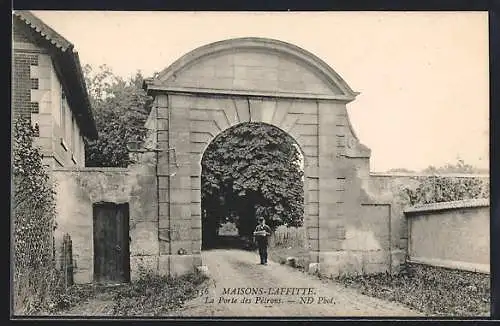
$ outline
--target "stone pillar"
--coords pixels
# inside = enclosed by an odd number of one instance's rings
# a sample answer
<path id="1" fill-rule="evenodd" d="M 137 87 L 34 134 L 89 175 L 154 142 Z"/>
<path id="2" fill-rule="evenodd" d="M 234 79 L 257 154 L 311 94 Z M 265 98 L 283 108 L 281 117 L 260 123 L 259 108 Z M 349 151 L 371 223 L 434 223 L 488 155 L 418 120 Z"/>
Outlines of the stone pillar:
<path id="1" fill-rule="evenodd" d="M 311 251 L 311 262 L 319 264 L 320 273 L 333 274 L 342 266 L 342 242 L 345 238 L 345 231 L 343 222 L 345 211 L 345 194 L 344 190 L 346 178 L 342 168 L 345 164 L 344 154 L 345 150 L 345 103 L 325 101 L 318 101 L 318 165 L 319 201 L 318 224 L 318 252 Z"/>
<path id="2" fill-rule="evenodd" d="M 193 243 L 194 237 L 192 233 L 193 224 L 191 210 L 192 202 L 191 171 L 193 164 L 190 158 L 190 129 L 189 108 L 177 104 L 176 97 L 162 94 L 155 97 L 158 108 L 158 115 L 157 119 L 158 125 L 158 143 L 160 150 L 158 164 L 159 235 L 160 246 L 159 267 L 160 273 L 167 274 L 181 274 L 193 270 L 195 266 L 201 265 L 201 258 L 199 250 L 193 250 Z"/>

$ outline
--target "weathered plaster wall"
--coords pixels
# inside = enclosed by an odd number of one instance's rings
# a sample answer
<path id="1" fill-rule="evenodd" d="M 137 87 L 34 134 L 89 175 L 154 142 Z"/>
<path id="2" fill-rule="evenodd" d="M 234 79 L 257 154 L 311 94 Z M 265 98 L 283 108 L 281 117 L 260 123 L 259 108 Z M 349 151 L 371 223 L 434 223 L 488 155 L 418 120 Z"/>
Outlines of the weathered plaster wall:
<path id="1" fill-rule="evenodd" d="M 408 252 L 410 261 L 432 265 L 474 271 L 490 273 L 490 234 L 489 230 L 490 220 L 489 200 L 483 200 L 470 200 L 424 205 L 406 209 L 405 213 L 409 231 L 409 245 Z"/>
<path id="2" fill-rule="evenodd" d="M 68 233 L 72 239 L 74 262 L 76 266 L 74 278 L 76 283 L 82 283 L 93 282 L 93 203 L 104 201 L 116 203 L 129 203 L 130 224 L 129 228 L 130 238 L 130 246 L 131 280 L 136 279 L 140 264 L 145 269 L 157 270 L 159 246 L 157 233 L 158 227 L 156 189 L 156 177 L 154 173 L 154 165 L 143 165 L 131 166 L 130 169 L 110 168 L 56 169 L 53 174 L 57 184 L 57 217 L 56 242 L 58 250 L 64 234 Z"/>
<path id="3" fill-rule="evenodd" d="M 430 175 L 414 173 L 377 173 L 373 172 L 368 175 L 361 176 L 363 190 L 368 196 L 378 202 L 390 204 L 390 243 L 392 255 L 391 258 L 394 271 L 397 271 L 398 265 L 403 264 L 407 255 L 408 249 L 408 225 L 404 213 L 404 209 L 408 207 L 409 203 L 402 194 L 403 187 L 415 188 L 419 185 L 418 177 L 427 177 Z M 489 176 L 472 174 L 471 175 L 461 174 L 443 174 L 439 176 L 450 178 L 478 178 L 486 182 L 489 180 Z"/>

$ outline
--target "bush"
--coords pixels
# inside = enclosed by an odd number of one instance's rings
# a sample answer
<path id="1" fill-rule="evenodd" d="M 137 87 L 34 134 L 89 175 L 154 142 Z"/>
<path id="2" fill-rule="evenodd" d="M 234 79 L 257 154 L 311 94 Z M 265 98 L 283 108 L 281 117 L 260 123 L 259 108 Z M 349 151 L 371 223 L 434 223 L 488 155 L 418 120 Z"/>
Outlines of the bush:
<path id="1" fill-rule="evenodd" d="M 431 176 L 423 176 L 415 178 L 419 182 L 416 188 L 407 186 L 402 189 L 402 195 L 406 200 L 409 205 L 417 205 L 470 199 L 489 198 L 489 182 L 487 179 L 463 177 Z"/>
<path id="2" fill-rule="evenodd" d="M 114 297 L 114 310 L 112 314 L 122 316 L 160 316 L 176 308 L 180 307 L 188 300 L 192 298 L 196 295 L 198 287 L 208 278 L 197 271 L 192 273 L 186 274 L 180 277 L 162 276 L 150 273 L 144 273 L 139 279 L 128 286 L 118 289 Z"/>
<path id="3" fill-rule="evenodd" d="M 42 164 L 42 155 L 37 147 L 32 143 L 38 132 L 38 127 L 32 127 L 30 120 L 23 118 L 18 118 L 14 123 L 12 139 L 12 150 L 13 154 L 12 169 L 12 192 L 13 248 L 14 255 L 12 263 L 14 267 L 14 309 L 17 314 L 31 314 L 46 309 L 52 304 L 50 297 L 59 287 L 58 273 L 54 268 L 54 253 L 53 232 L 55 228 L 55 195 L 54 186 Z"/>
<path id="4" fill-rule="evenodd" d="M 15 309 L 15 313 L 21 315 L 26 315 L 39 314 L 43 312 L 54 311 L 60 308 L 66 307 L 67 305 L 64 299 L 61 295 L 64 291 L 58 271 L 50 267 L 42 268 L 28 270 L 24 270 L 23 273 L 18 273 L 17 277 L 13 284 L 14 295 L 13 302 Z"/>

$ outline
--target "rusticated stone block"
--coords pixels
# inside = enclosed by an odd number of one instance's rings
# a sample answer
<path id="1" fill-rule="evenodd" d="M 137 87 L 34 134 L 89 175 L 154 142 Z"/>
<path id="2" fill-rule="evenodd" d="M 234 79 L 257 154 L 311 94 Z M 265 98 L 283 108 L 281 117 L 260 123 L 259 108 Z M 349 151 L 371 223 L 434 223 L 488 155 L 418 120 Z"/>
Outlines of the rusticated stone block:
<path id="1" fill-rule="evenodd" d="M 189 189 L 171 189 L 170 197 L 171 199 L 171 203 L 184 204 L 190 204 L 191 202 L 191 190 Z"/>
<path id="2" fill-rule="evenodd" d="M 171 242 L 171 254 L 174 255 L 188 255 L 192 253 L 192 241 L 193 240 L 189 239 L 188 240 L 174 241 Z"/>
<path id="3" fill-rule="evenodd" d="M 170 216 L 171 216 L 173 220 L 186 220 L 191 218 L 191 205 L 186 203 L 187 204 L 184 204 L 172 203 L 170 207 Z"/>

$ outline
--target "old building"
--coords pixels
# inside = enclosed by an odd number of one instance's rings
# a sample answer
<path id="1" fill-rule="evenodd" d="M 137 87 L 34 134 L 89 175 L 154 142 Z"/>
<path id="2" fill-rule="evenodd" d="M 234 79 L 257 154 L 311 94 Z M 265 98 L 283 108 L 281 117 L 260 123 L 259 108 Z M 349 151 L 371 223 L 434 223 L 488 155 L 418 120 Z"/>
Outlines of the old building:
<path id="1" fill-rule="evenodd" d="M 310 258 L 310 270 L 327 275 L 398 272 L 407 255 L 408 235 L 402 204 L 397 195 L 401 185 L 413 182 L 409 176 L 377 175 L 370 171 L 371 150 L 360 142 L 350 121 L 347 106 L 358 94 L 329 66 L 313 54 L 292 44 L 266 38 L 240 38 L 211 43 L 189 52 L 143 85 L 146 92 L 155 99 L 146 126 L 150 132 L 138 163 L 126 168 L 90 168 L 84 166 L 83 138 L 96 138 L 97 134 L 77 54 L 70 43 L 27 11 L 14 14 L 14 114 L 28 116 L 41 127 L 39 140 L 57 183 L 57 242 L 66 234 L 70 234 L 73 245 L 74 278 L 77 283 L 100 282 L 124 282 L 137 279 L 144 270 L 162 274 L 182 274 L 202 265 L 201 160 L 209 144 L 224 131 L 243 123 L 255 122 L 273 125 L 293 138 L 304 157 L 304 221 Z"/>
<path id="2" fill-rule="evenodd" d="M 273 125 L 293 137 L 304 156 L 304 218 L 312 268 L 319 268 L 324 274 L 396 272 L 404 256 L 404 230 L 401 226 L 402 213 L 389 194 L 386 198 L 370 191 L 372 180 L 369 169 L 370 150 L 359 141 L 350 122 L 346 107 L 357 95 L 333 69 L 314 55 L 294 45 L 275 40 L 258 38 L 242 38 L 215 42 L 191 51 L 167 68 L 154 79 L 146 81 L 144 88 L 154 99 L 154 105 L 146 125 L 152 131 L 144 149 L 149 159 L 126 169 L 106 168 L 62 168 L 55 172 L 58 182 L 59 227 L 72 235 L 76 282 L 108 281 L 115 282 L 134 280 L 143 269 L 168 275 L 184 273 L 203 264 L 201 252 L 202 223 L 201 218 L 201 158 L 209 143 L 225 129 L 250 121 Z"/>
<path id="3" fill-rule="evenodd" d="M 28 11 L 15 11 L 13 15 L 12 106 L 13 117 L 22 116 L 30 118 L 33 124 L 39 125 L 39 136 L 36 141 L 41 148 L 46 164 L 53 168 L 68 166 L 76 166 L 83 167 L 85 163 L 84 138 L 97 139 L 97 132 L 91 109 L 78 54 L 74 49 L 74 45 L 34 15 Z"/>

